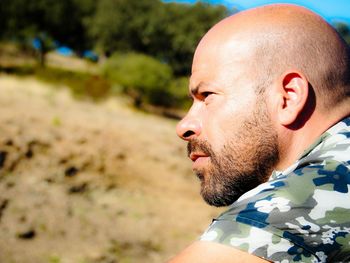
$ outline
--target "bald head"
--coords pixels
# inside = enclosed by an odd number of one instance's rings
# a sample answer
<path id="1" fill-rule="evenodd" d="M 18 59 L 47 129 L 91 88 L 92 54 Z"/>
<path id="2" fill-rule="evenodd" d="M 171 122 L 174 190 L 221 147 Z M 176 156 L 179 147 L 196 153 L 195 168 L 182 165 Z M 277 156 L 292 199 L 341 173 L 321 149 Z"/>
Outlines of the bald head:
<path id="1" fill-rule="evenodd" d="M 219 63 L 229 64 L 233 61 L 239 61 L 244 68 L 249 72 L 249 77 L 258 82 L 256 86 L 263 89 L 285 72 L 289 70 L 297 70 L 303 73 L 316 94 L 317 106 L 326 109 L 350 98 L 350 55 L 348 46 L 333 28 L 319 16 L 304 8 L 293 5 L 281 4 L 261 7 L 244 11 L 223 20 L 213 27 L 202 39 L 195 53 L 193 70 L 196 70 L 196 63 L 204 53 L 212 53 Z"/>

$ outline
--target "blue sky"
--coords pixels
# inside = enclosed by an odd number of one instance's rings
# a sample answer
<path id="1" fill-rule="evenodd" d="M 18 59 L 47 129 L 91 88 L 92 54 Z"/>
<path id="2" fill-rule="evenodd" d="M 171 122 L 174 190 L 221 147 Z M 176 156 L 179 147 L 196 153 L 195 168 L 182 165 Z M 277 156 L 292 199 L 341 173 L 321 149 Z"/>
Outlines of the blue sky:
<path id="1" fill-rule="evenodd" d="M 215 4 L 222 4 L 230 8 L 236 8 L 239 10 L 243 10 L 267 4 L 276 3 L 288 3 L 297 4 L 308 8 L 312 10 L 320 15 L 330 22 L 341 21 L 346 22 L 350 24 L 350 0 L 205 0 L 208 2 Z M 193 3 L 198 0 L 162 0 L 165 2 L 172 2 Z"/>

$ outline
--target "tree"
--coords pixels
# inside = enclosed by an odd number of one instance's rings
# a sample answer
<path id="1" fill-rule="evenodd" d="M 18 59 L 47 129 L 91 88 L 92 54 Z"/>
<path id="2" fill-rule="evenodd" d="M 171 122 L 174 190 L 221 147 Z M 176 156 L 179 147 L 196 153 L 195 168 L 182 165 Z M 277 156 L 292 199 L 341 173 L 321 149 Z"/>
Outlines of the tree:
<path id="1" fill-rule="evenodd" d="M 177 75 L 185 75 L 189 74 L 193 55 L 196 46 L 203 35 L 216 23 L 228 15 L 228 10 L 222 6 L 212 6 L 199 2 L 194 5 L 188 5 L 172 3 L 164 5 L 163 15 L 159 13 L 158 18 L 159 16 L 158 29 L 155 25 L 155 30 L 150 38 L 153 40 L 154 44 L 150 52 L 153 55 L 167 62 L 173 67 L 174 71 Z"/>
<path id="2" fill-rule="evenodd" d="M 41 62 L 43 65 L 46 52 L 54 47 L 54 43 L 66 44 L 80 54 L 85 49 L 94 47 L 101 53 L 108 55 L 118 51 L 133 51 L 150 55 L 165 63 L 169 64 L 174 70 L 175 75 L 185 75 L 190 73 L 191 61 L 195 47 L 203 34 L 215 23 L 228 15 L 227 9 L 222 6 L 214 6 L 201 2 L 191 5 L 173 3 L 167 4 L 159 0 L 102 0 L 98 1 L 90 0 L 37 0 L 33 1 L 17 0 L 0 0 L 0 26 L 2 26 L 2 37 L 13 39 L 25 44 L 30 39 L 36 38 L 37 43 L 40 53 Z"/>
<path id="3" fill-rule="evenodd" d="M 67 45 L 78 51 L 82 51 L 91 43 L 86 36 L 83 21 L 83 17 L 88 15 L 94 10 L 94 1 L 90 0 L 38 0 L 34 1 L 16 0 L 1 0 L 1 13 L 3 13 L 5 18 L 2 22 L 4 26 L 3 37 L 8 39 L 12 39 L 24 44 L 35 37 L 38 44 L 41 64 L 44 64 L 45 53 L 54 46 L 53 43 L 56 42 Z"/>
<path id="4" fill-rule="evenodd" d="M 90 36 L 94 39 L 97 49 L 107 54 L 107 55 L 118 50 L 130 50 L 143 51 L 145 44 L 145 39 L 142 38 L 142 32 L 145 27 L 147 27 L 152 10 L 162 3 L 158 0 L 140 0 L 136 1 L 124 0 L 100 0 L 97 5 L 95 14 L 87 21 Z"/>
<path id="5" fill-rule="evenodd" d="M 136 1 L 122 0 L 102 0 L 98 3 L 96 12 L 88 22 L 90 35 L 95 39 L 97 48 L 102 52 L 108 55 L 117 51 L 127 51 L 132 50 L 151 55 L 172 66 L 176 75 L 181 75 L 188 74 L 190 70 L 191 61 L 195 47 L 203 34 L 215 23 L 228 15 L 227 9 L 221 6 L 213 6 L 203 3 L 198 3 L 194 5 L 176 4 L 177 3 L 166 4 L 158 0 L 140 0 Z"/>

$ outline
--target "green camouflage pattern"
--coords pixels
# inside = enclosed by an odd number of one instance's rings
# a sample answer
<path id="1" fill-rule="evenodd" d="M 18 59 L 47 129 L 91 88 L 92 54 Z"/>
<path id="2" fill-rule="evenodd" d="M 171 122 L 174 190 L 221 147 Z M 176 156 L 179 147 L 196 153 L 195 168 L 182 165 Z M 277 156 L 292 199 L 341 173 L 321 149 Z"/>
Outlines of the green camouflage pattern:
<path id="1" fill-rule="evenodd" d="M 268 182 L 262 184 L 243 195 L 213 222 L 199 240 L 216 242 L 228 245 L 274 262 L 286 263 L 291 262 L 350 262 L 350 194 L 349 190 L 350 180 L 350 116 L 339 122 L 324 133 L 301 157 L 297 162 L 283 172 L 274 172 Z"/>

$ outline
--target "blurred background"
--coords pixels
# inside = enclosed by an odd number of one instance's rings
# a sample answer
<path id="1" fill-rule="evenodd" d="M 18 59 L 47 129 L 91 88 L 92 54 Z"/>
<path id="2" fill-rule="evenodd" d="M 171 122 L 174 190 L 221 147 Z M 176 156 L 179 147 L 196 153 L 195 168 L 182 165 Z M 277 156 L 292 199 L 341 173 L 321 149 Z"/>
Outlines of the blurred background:
<path id="1" fill-rule="evenodd" d="M 34 0 L 0 0 L 0 237 L 0 263 L 71 263 L 164 262 L 197 238 L 211 221 L 221 210 L 207 206 L 199 195 L 199 184 L 190 169 L 191 165 L 186 156 L 185 144 L 175 136 L 176 123 L 184 114 L 190 105 L 187 92 L 192 56 L 198 41 L 209 28 L 221 19 L 242 10 L 274 1 L 214 0 L 210 1 L 112 0 Z M 350 40 L 349 18 L 347 12 L 350 8 L 348 1 L 308 1 L 296 0 L 285 2 L 301 4 L 319 13 L 340 32 L 349 44 Z"/>

